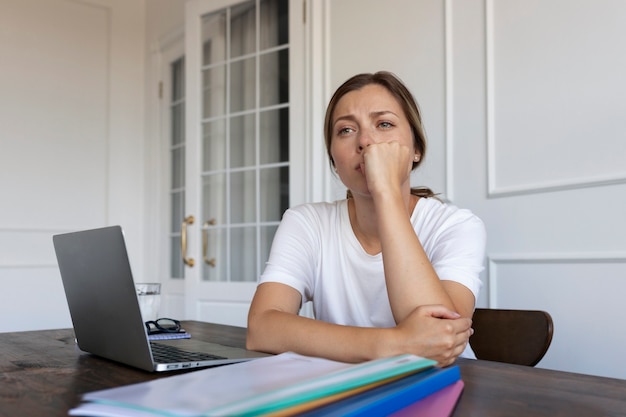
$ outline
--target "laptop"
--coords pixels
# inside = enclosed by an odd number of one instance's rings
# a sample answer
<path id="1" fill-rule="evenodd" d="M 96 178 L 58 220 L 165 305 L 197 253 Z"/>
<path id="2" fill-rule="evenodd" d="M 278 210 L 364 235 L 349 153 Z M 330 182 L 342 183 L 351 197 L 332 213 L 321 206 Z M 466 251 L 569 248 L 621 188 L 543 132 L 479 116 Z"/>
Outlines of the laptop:
<path id="1" fill-rule="evenodd" d="M 122 229 L 119 225 L 102 228 L 55 235 L 53 242 L 78 346 L 82 351 L 148 371 L 157 372 L 229 364 L 271 355 L 217 344 L 189 339 L 150 341 L 141 314 Z M 161 350 L 169 351 L 170 359 L 161 358 Z"/>

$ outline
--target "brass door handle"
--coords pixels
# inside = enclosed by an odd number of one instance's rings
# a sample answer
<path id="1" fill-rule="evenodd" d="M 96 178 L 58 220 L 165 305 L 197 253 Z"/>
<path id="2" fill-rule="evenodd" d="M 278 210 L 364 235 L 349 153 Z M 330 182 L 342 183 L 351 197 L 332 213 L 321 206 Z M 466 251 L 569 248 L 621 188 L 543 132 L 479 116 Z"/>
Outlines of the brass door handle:
<path id="1" fill-rule="evenodd" d="M 192 268 L 195 264 L 195 259 L 187 257 L 187 224 L 193 224 L 195 220 L 194 216 L 190 215 L 183 220 L 181 230 L 181 254 L 184 264 Z"/>
<path id="2" fill-rule="evenodd" d="M 203 251 L 203 261 L 208 265 L 212 267 L 216 267 L 216 261 L 214 257 L 209 259 L 207 255 L 208 251 L 208 225 L 215 225 L 216 223 L 215 219 L 210 219 L 209 221 L 205 221 L 202 228 Z"/>

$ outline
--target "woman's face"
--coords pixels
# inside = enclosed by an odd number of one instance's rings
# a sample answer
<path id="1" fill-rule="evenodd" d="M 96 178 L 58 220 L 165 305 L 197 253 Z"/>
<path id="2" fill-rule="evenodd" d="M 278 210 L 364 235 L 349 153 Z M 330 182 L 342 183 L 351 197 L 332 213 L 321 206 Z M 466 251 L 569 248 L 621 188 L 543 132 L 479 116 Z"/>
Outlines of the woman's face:
<path id="1" fill-rule="evenodd" d="M 371 144 L 396 141 L 407 146 L 412 150 L 414 149 L 413 137 L 409 122 L 402 108 L 394 96 L 383 86 L 376 84 L 370 84 L 358 90 L 352 91 L 346 94 L 338 101 L 332 116 L 332 136 L 330 149 L 336 171 L 345 186 L 354 192 L 361 192 L 368 193 L 364 174 L 362 170 L 362 151 Z"/>

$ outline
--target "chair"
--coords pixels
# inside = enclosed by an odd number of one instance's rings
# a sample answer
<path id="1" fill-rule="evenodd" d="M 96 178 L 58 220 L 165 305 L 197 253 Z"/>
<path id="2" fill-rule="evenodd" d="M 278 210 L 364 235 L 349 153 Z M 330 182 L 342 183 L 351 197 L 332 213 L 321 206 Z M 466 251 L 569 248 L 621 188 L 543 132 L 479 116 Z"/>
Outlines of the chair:
<path id="1" fill-rule="evenodd" d="M 478 359 L 530 366 L 535 366 L 543 357 L 551 344 L 553 333 L 553 322 L 550 314 L 544 311 L 525 310 L 489 309 L 476 308 L 473 317 L 473 325 L 474 333 L 470 338 L 470 344 Z"/>

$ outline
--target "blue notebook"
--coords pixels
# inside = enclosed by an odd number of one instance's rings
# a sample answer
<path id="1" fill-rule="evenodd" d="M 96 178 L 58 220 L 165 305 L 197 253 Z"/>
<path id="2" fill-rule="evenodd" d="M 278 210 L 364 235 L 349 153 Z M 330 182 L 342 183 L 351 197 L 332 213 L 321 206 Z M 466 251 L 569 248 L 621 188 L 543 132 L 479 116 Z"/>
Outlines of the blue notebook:
<path id="1" fill-rule="evenodd" d="M 148 335 L 148 338 L 150 341 L 161 340 L 187 339 L 192 337 L 190 334 L 186 332 L 179 332 L 175 333 L 160 333 Z"/>
<path id="2" fill-rule="evenodd" d="M 301 414 L 300 417 L 338 417 L 384 415 L 389 415 L 410 405 L 460 380 L 460 371 L 458 366 L 443 368 L 434 368 L 414 374 L 364 392 Z"/>

